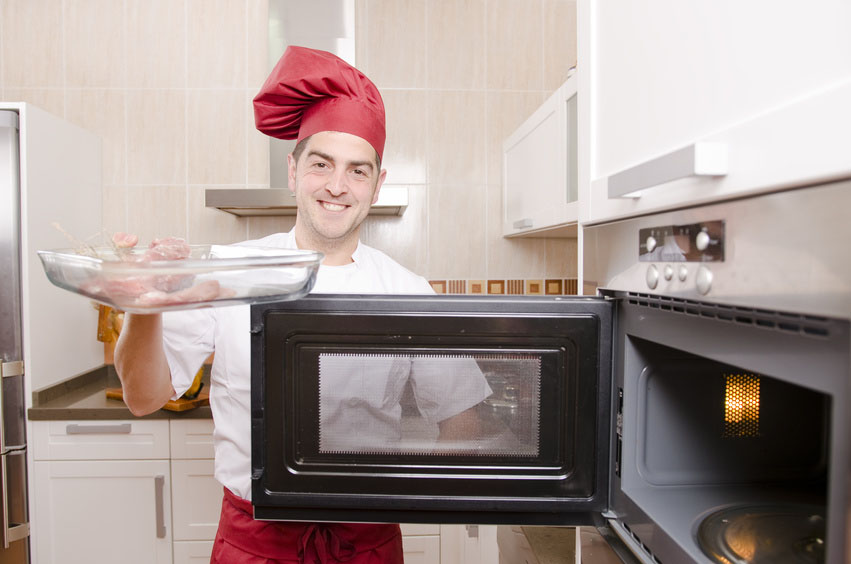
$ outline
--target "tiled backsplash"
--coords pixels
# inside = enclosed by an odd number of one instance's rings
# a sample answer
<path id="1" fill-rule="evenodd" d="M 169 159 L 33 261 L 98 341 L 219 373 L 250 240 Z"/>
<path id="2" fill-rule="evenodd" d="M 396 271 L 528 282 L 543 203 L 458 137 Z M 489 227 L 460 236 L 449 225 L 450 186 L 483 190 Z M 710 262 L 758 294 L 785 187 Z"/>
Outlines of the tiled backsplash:
<path id="1" fill-rule="evenodd" d="M 578 282 L 576 278 L 562 279 L 498 279 L 478 280 L 474 279 L 468 280 L 428 280 L 437 294 L 465 294 L 516 295 L 576 295 L 578 291 Z"/>

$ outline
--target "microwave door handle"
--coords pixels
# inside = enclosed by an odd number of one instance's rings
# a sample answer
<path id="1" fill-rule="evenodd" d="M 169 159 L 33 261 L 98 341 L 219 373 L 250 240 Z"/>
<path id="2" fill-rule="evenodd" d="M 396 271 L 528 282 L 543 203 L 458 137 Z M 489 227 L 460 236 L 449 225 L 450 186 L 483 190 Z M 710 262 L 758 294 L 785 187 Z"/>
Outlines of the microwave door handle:
<path id="1" fill-rule="evenodd" d="M 696 176 L 723 177 L 728 171 L 727 145 L 722 143 L 698 142 L 608 176 L 607 181 L 608 197 L 612 199 L 619 198 L 640 198 L 642 190 L 651 188 L 679 179 Z"/>
<path id="2" fill-rule="evenodd" d="M 8 506 L 10 497 L 8 490 L 7 458 L 11 454 L 0 455 L 0 487 L 2 487 L 3 502 L 2 505 L 2 527 L 0 527 L 0 535 L 2 533 L 3 547 L 8 549 L 11 543 L 29 536 L 29 523 L 23 523 L 15 524 L 10 526 L 9 519 L 9 510 Z M 23 453 L 14 455 L 23 455 Z"/>

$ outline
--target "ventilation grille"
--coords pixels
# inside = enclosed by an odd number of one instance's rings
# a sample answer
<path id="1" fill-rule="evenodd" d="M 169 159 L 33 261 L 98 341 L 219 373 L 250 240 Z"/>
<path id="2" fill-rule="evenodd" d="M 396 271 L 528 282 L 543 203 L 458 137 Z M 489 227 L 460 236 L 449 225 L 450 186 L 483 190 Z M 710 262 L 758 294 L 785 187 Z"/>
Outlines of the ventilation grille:
<path id="1" fill-rule="evenodd" d="M 831 322 L 826 318 L 726 305 L 638 293 L 629 293 L 626 298 L 629 304 L 694 316 L 713 319 L 736 324 L 753 326 L 758 328 L 786 333 L 799 334 L 817 338 L 829 338 Z"/>

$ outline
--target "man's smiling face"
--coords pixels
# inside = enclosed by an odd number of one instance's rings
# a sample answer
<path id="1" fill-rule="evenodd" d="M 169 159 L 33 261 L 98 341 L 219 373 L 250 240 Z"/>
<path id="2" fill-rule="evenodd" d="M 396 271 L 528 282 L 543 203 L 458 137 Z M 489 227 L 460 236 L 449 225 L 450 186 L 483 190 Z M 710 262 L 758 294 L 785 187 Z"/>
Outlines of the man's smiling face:
<path id="1" fill-rule="evenodd" d="M 376 153 L 372 146 L 362 138 L 342 132 L 324 131 L 310 136 L 297 160 L 291 154 L 288 159 L 290 189 L 295 194 L 298 207 L 296 233 L 300 243 L 313 250 L 328 252 L 341 247 L 356 245 L 361 224 L 368 214 L 370 206 L 377 200 L 386 172 L 379 169 Z"/>

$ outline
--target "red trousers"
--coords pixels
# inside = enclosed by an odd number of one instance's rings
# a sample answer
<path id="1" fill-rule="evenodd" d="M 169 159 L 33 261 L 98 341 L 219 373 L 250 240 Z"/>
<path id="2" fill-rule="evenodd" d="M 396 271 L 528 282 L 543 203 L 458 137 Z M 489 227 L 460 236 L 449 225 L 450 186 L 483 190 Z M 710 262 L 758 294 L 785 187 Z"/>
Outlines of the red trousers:
<path id="1" fill-rule="evenodd" d="M 402 538 L 399 526 L 394 524 L 355 524 L 286 522 L 254 520 L 251 503 L 235 495 L 225 488 L 219 527 L 214 543 L 211 564 L 335 564 L 341 562 L 352 564 L 403 564 Z"/>

